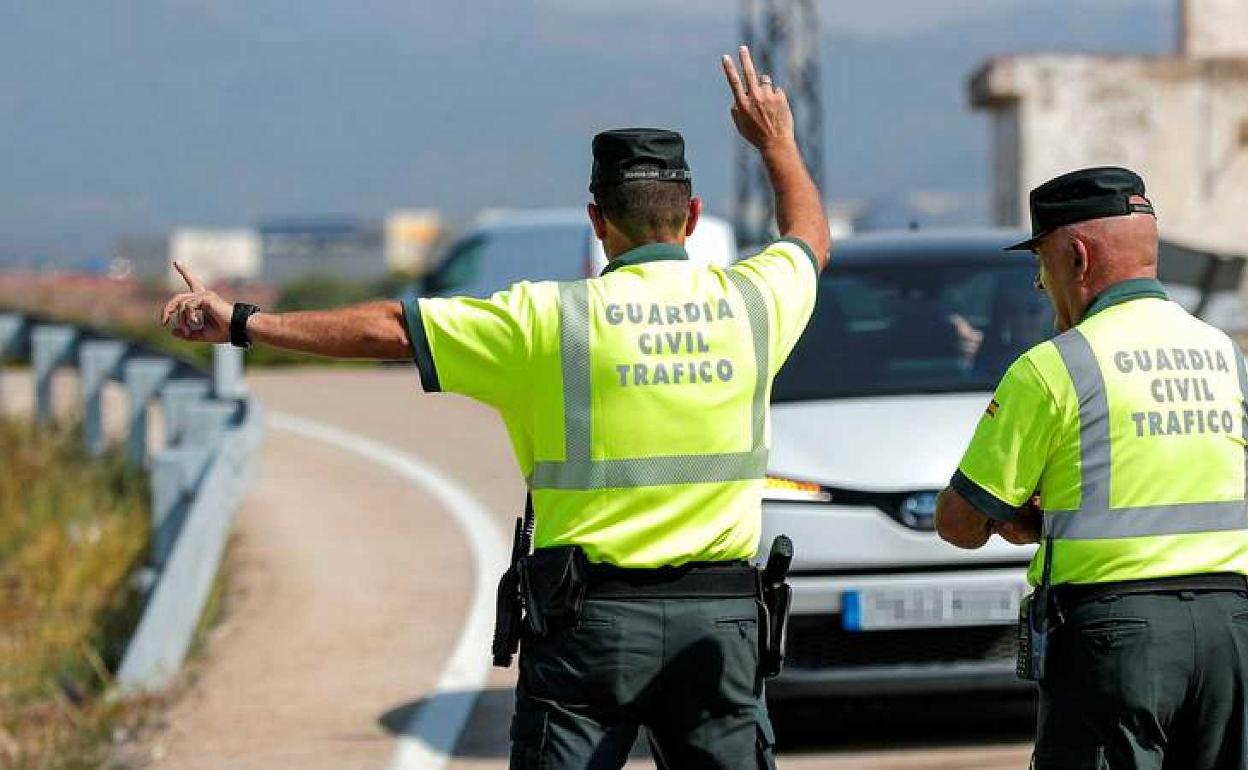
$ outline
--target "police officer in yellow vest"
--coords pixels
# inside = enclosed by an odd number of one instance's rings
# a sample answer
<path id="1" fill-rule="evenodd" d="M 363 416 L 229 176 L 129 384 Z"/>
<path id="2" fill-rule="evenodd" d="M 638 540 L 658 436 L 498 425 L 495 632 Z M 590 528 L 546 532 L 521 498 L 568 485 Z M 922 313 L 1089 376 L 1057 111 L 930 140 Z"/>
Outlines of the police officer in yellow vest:
<path id="1" fill-rule="evenodd" d="M 1038 588 L 1031 598 L 1020 667 L 1040 682 L 1040 713 L 1033 767 L 1039 770 L 1162 768 L 1237 770 L 1248 768 L 1248 585 L 1248 510 L 1245 503 L 1248 381 L 1240 351 L 1227 335 L 1190 315 L 1169 299 L 1157 280 L 1157 223 L 1140 177 L 1124 168 L 1092 168 L 1065 174 L 1035 189 L 1029 196 L 1034 237 L 1012 248 L 1033 250 L 1039 261 L 1037 284 L 1053 301 L 1060 334 L 1017 358 L 1003 378 L 949 487 L 939 499 L 936 525 L 941 537 L 962 548 L 979 548 L 995 533 L 1014 543 L 1041 543 L 1028 577 Z"/>
<path id="2" fill-rule="evenodd" d="M 589 218 L 611 261 L 601 277 L 582 281 L 520 283 L 487 299 L 458 298 L 368 303 L 329 312 L 273 314 L 223 301 L 183 269 L 190 291 L 172 299 L 164 310 L 180 338 L 258 342 L 327 355 L 386 358 L 414 357 L 425 390 L 463 393 L 498 409 L 507 428 L 535 510 L 534 555 L 521 575 L 531 627 L 523 639 L 512 741 L 512 768 L 621 768 L 643 724 L 660 765 L 672 768 L 771 768 L 773 740 L 759 677 L 759 576 L 747 563 L 758 548 L 771 381 L 807 324 L 830 243 L 824 207 L 797 150 L 787 99 L 740 49 L 742 73 L 724 56 L 736 127 L 760 152 L 775 191 L 780 240 L 727 270 L 692 264 L 683 246 L 700 216 L 679 133 L 650 129 L 607 131 L 595 137 Z"/>

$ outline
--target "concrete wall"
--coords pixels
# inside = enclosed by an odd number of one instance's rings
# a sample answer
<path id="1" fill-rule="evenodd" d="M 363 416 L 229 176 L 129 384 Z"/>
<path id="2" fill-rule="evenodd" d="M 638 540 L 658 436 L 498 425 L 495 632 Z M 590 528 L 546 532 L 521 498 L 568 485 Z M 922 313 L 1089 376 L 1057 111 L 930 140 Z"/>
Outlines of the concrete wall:
<path id="1" fill-rule="evenodd" d="M 1115 57 L 1088 55 L 1033 55 L 989 60 L 970 80 L 971 105 L 989 111 L 993 122 L 992 174 L 994 219 L 1000 225 L 1019 226 L 1028 224 L 1027 194 L 1031 188 L 1058 174 L 1081 167 L 1120 164 L 1140 172 L 1157 207 L 1163 236 L 1195 248 L 1248 256 L 1248 219 L 1242 212 L 1248 201 L 1248 0 L 1182 0 L 1176 6 L 1180 18 L 1178 52 L 1175 56 Z"/>
<path id="2" fill-rule="evenodd" d="M 1248 0 L 1185 0 L 1181 5 L 1180 34 L 1179 48 L 1181 55 L 1191 58 L 1226 57 L 1239 57 L 1248 56 Z"/>
<path id="3" fill-rule="evenodd" d="M 1027 191 L 1050 177 L 1082 166 L 1124 165 L 1143 175 L 1166 237 L 1197 247 L 1235 254 L 1248 253 L 1248 218 L 1242 214 L 1248 199 L 1248 58 L 1194 60 L 1175 57 L 1116 57 L 1045 55 L 990 60 L 971 80 L 972 104 L 991 111 L 994 124 L 993 170 L 995 219 L 1002 225 L 1027 224 Z"/>

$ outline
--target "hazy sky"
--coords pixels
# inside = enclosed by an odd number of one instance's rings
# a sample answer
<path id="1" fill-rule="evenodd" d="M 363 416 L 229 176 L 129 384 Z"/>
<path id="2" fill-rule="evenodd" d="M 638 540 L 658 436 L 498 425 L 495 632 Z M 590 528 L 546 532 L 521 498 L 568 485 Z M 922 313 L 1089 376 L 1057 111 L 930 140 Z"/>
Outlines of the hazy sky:
<path id="1" fill-rule="evenodd" d="M 104 255 L 120 234 L 159 232 L 180 224 L 247 225 L 271 217 L 325 214 L 376 216 L 396 207 L 438 207 L 458 216 L 488 206 L 580 205 L 586 196 L 590 136 L 603 128 L 626 125 L 665 125 L 685 132 L 697 190 L 719 214 L 730 208 L 735 145 L 716 57 L 738 43 L 737 0 L 113 0 L 13 0 L 0 6 L 0 259 L 44 255 L 61 259 Z M 859 200 L 885 213 L 907 207 L 947 222 L 985 222 L 989 187 L 987 119 L 966 109 L 966 76 L 989 55 L 1042 50 L 1161 52 L 1172 47 L 1177 0 L 969 0 L 817 0 L 820 7 L 829 198 Z"/>

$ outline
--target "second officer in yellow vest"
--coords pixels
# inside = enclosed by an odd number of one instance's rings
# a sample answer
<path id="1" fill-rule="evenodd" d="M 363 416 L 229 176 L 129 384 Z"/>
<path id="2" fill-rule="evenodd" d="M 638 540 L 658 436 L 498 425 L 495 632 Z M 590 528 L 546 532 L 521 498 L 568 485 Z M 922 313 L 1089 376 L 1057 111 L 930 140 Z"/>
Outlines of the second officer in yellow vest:
<path id="1" fill-rule="evenodd" d="M 1038 283 L 1051 296 L 1062 333 L 1017 359 L 1001 381 L 955 476 L 938 504 L 937 527 L 943 538 L 963 547 L 979 547 L 995 532 L 1016 543 L 1042 542 L 1029 576 L 1038 589 L 1031 599 L 1019 671 L 1040 681 L 1040 719 L 1033 768 L 1183 768 L 1187 770 L 1239 770 L 1248 767 L 1248 584 L 1248 508 L 1245 503 L 1248 381 L 1240 352 L 1227 335 L 1197 319 L 1169 300 L 1156 278 L 1158 244 L 1155 218 L 1140 177 L 1122 168 L 1093 168 L 1062 175 L 1031 192 L 1034 237 L 1015 247 L 1033 250 L 1041 261 Z"/>
<path id="2" fill-rule="evenodd" d="M 644 725 L 660 766 L 675 768 L 771 768 L 773 740 L 759 677 L 759 576 L 749 565 L 760 538 L 760 500 L 767 460 L 768 402 L 772 379 L 801 334 L 814 307 L 817 278 L 830 244 L 822 204 L 798 153 L 785 97 L 754 71 L 744 51 L 745 82 L 726 64 L 739 131 L 760 149 L 775 188 L 781 240 L 727 270 L 691 263 L 682 245 L 700 215 L 679 133 L 652 129 L 609 130 L 594 137 L 589 218 L 611 261 L 601 277 L 560 283 L 521 283 L 488 299 L 423 299 L 404 306 L 423 387 L 469 395 L 499 409 L 531 493 L 534 555 L 519 562 L 520 589 L 526 600 L 527 624 L 521 647 L 511 763 L 512 768 L 619 768 Z"/>

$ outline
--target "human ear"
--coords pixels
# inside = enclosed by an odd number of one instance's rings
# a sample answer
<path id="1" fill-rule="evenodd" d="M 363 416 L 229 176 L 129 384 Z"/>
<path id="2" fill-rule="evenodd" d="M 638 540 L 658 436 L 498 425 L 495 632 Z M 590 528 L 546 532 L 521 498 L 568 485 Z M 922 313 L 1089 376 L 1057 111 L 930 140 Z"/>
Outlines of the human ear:
<path id="1" fill-rule="evenodd" d="M 1086 246 L 1079 238 L 1075 237 L 1071 241 L 1072 274 L 1082 282 L 1084 281 L 1090 268 L 1089 252 Z"/>
<path id="2" fill-rule="evenodd" d="M 598 206 L 590 201 L 587 205 L 587 213 L 591 223 L 595 236 L 601 241 L 605 241 L 607 234 L 607 225 L 605 217 Z"/>
<path id="3" fill-rule="evenodd" d="M 699 220 L 702 209 L 702 199 L 693 196 L 690 200 L 687 220 L 685 226 L 685 236 L 687 237 L 692 235 Z"/>

